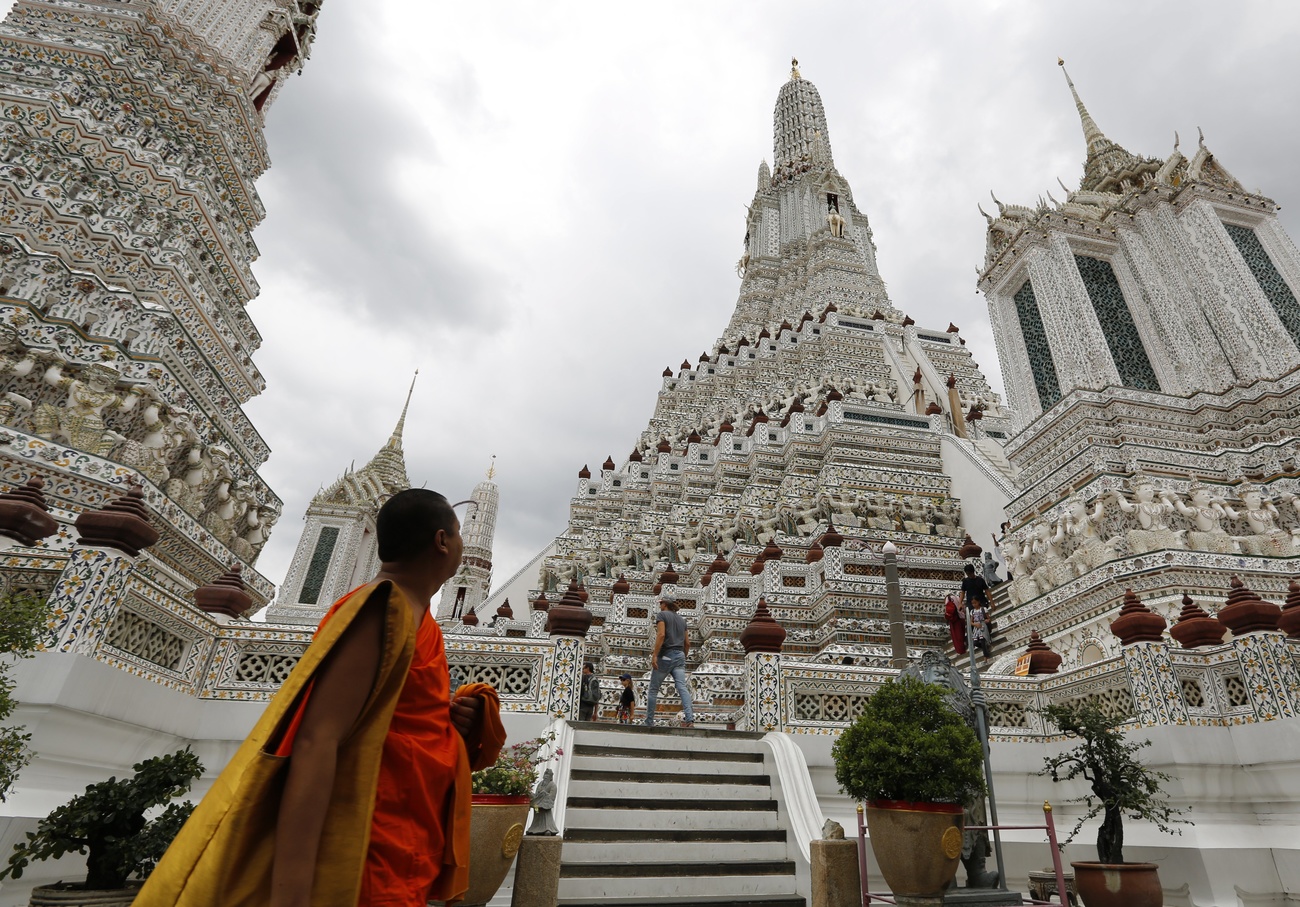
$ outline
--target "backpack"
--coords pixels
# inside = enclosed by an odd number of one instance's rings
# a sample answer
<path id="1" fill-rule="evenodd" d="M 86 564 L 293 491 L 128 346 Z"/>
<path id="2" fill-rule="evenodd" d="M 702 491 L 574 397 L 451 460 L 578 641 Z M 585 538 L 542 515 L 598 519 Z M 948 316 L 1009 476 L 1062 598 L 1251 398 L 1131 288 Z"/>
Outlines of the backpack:
<path id="1" fill-rule="evenodd" d="M 591 703 L 595 703 L 599 701 L 600 697 L 600 688 L 598 678 L 593 674 L 583 679 L 580 698 L 582 702 Z"/>

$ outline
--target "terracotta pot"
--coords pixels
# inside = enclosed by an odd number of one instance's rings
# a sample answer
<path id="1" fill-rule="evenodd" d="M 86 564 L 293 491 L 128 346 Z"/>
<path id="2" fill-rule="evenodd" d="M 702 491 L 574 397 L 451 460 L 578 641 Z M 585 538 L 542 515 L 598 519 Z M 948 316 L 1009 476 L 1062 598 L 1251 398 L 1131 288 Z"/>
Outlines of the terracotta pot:
<path id="1" fill-rule="evenodd" d="M 1107 864 L 1095 862 L 1071 862 L 1074 871 L 1076 887 L 1085 907 L 1162 907 L 1164 901 L 1158 874 L 1158 865 L 1153 863 L 1137 863 Z"/>
<path id="2" fill-rule="evenodd" d="M 487 904 L 495 895 L 507 875 L 521 844 L 530 807 L 530 797 L 484 794 L 474 794 L 472 798 L 469 887 L 459 907 L 476 907 Z"/>
<path id="3" fill-rule="evenodd" d="M 28 907 L 128 907 L 133 902 L 143 882 L 131 879 L 123 889 L 104 890 L 86 889 L 80 886 L 84 883 L 61 883 L 33 888 Z"/>
<path id="4" fill-rule="evenodd" d="M 894 896 L 939 897 L 955 876 L 962 851 L 963 810 L 960 805 L 895 801 L 874 801 L 867 804 L 866 812 L 871 845 L 882 874 Z"/>

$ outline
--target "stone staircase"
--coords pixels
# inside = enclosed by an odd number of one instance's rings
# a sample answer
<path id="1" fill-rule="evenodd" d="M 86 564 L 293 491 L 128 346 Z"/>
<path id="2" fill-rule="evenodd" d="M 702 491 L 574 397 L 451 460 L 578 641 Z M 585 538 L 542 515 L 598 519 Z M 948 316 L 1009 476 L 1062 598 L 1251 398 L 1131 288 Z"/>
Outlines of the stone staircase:
<path id="1" fill-rule="evenodd" d="M 1006 456 L 1000 444 L 989 438 L 980 438 L 974 441 L 975 446 L 998 472 L 1011 483 L 1015 485 L 1018 480 L 1018 471 Z"/>
<path id="2" fill-rule="evenodd" d="M 696 904 L 714 907 L 806 907 L 796 881 L 797 850 L 783 828 L 764 764 L 763 734 L 704 729 L 660 728 L 582 722 L 575 724 L 565 817 L 558 907 L 681 905 Z"/>

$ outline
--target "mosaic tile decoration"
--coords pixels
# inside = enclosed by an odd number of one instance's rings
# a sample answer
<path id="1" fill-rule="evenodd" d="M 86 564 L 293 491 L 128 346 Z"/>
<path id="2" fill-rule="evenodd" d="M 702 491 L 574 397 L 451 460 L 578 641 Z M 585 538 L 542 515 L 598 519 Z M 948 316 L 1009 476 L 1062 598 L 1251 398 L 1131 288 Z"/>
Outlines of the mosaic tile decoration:
<path id="1" fill-rule="evenodd" d="M 1160 386 L 1127 303 L 1110 263 L 1101 259 L 1076 254 L 1075 261 L 1098 320 L 1102 327 L 1106 342 L 1123 384 L 1129 387 L 1159 392 Z"/>
<path id="2" fill-rule="evenodd" d="M 1048 411 L 1061 397 L 1057 375 L 1048 339 L 1044 328 L 1031 281 L 1027 280 L 1013 298 L 1042 411 Z"/>
<path id="3" fill-rule="evenodd" d="M 1274 309 L 1293 340 L 1300 346 L 1300 303 L 1268 255 L 1254 230 L 1247 227 L 1225 223 L 1224 228 L 1237 247 L 1264 294 Z"/>

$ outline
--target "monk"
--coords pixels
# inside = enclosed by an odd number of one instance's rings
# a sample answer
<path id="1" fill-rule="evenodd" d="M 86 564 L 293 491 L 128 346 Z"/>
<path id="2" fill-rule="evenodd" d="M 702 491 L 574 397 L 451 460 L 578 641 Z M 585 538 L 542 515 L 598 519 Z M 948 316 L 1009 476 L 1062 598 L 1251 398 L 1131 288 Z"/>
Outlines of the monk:
<path id="1" fill-rule="evenodd" d="M 461 688 L 453 698 L 440 628 L 429 613 L 430 599 L 461 564 L 460 524 L 445 497 L 424 488 L 394 494 L 378 511 L 376 532 L 381 568 L 373 580 L 334 603 L 308 649 L 254 729 L 184 827 L 134 902 L 140 907 L 423 907 L 430 900 L 455 900 L 468 888 L 470 771 L 492 764 L 504 742 L 495 690 L 480 683 Z"/>

